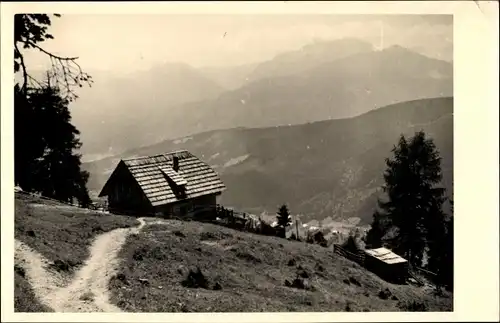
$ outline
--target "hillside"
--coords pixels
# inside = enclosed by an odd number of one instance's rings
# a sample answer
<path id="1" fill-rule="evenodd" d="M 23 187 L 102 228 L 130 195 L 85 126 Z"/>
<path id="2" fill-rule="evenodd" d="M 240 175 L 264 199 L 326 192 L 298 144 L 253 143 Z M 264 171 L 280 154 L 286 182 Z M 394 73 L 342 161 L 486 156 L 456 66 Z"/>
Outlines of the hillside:
<path id="1" fill-rule="evenodd" d="M 414 301 L 425 304 L 430 311 L 450 311 L 452 302 L 450 298 L 437 298 L 424 289 L 406 285 L 389 284 L 356 264 L 334 254 L 331 249 L 287 240 L 244 233 L 209 224 L 171 221 L 146 227 L 140 234 L 128 239 L 120 254 L 121 270 L 111 282 L 112 301 L 127 312 L 228 312 L 323 311 L 407 311 L 404 305 Z M 207 288 L 188 288 L 182 285 L 190 270 L 200 268 L 207 282 Z M 307 276 L 310 286 L 303 289 L 286 286 L 285 280 L 292 282 L 298 273 Z M 386 288 L 390 290 L 393 298 L 382 300 L 377 294 Z M 145 288 L 141 280 L 148 282 Z M 220 288 L 213 288 L 217 283 Z"/>
<path id="2" fill-rule="evenodd" d="M 443 184 L 451 196 L 453 191 L 453 98 L 436 98 L 412 101 L 384 107 L 354 118 L 323 121 L 300 125 L 250 129 L 240 128 L 212 131 L 129 151 L 125 154 L 82 165 L 90 172 L 89 189 L 99 192 L 120 158 L 156 154 L 174 150 L 187 149 L 208 163 L 219 172 L 228 189 L 222 195 L 221 202 L 226 205 L 257 214 L 267 211 L 273 215 L 281 203 L 288 203 L 293 214 L 301 214 L 303 221 L 328 218 L 344 220 L 353 217 L 361 218 L 363 224 L 370 223 L 382 181 L 382 174 L 385 169 L 384 160 L 390 156 L 390 151 L 401 133 L 411 135 L 422 129 L 434 139 L 443 159 Z"/>
<path id="3" fill-rule="evenodd" d="M 401 311 L 416 310 L 411 304 L 417 304 L 429 311 L 452 311 L 452 296 L 438 297 L 426 288 L 409 285 L 396 285 L 388 283 L 354 263 L 334 254 L 331 249 L 282 239 L 245 233 L 206 223 L 153 219 L 139 219 L 140 225 L 132 228 L 137 219 L 113 215 L 105 215 L 31 197 L 16 194 L 16 248 L 15 285 L 16 311 L 97 312 L 163 312 L 322 311 Z M 189 270 L 198 267 L 205 273 L 209 289 L 191 287 L 182 283 L 186 279 Z M 297 273 L 309 277 L 305 289 L 285 286 L 285 280 L 293 281 Z M 379 296 L 380 292 L 390 292 L 387 298 Z"/>

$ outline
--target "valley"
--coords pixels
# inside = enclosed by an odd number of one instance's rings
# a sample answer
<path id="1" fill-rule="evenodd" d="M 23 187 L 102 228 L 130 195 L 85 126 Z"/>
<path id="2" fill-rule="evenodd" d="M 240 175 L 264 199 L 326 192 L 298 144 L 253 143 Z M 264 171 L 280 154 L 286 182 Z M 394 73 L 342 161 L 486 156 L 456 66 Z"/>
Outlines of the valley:
<path id="1" fill-rule="evenodd" d="M 120 159 L 185 149 L 202 159 L 217 171 L 228 188 L 221 197 L 220 203 L 250 213 L 274 216 L 279 206 L 284 203 L 288 204 L 293 214 L 299 216 L 304 223 L 314 220 L 320 221 L 328 217 L 338 221 L 359 217 L 361 225 L 369 224 L 378 198 L 382 196 L 380 188 L 383 183 L 384 161 L 390 154 L 401 133 L 409 136 L 422 129 L 434 140 L 442 157 L 443 180 L 442 184 L 447 190 L 447 195 L 453 197 L 453 98 L 433 98 L 406 102 L 381 108 L 353 118 L 322 121 L 299 125 L 262 128 L 239 128 L 211 131 L 187 137 L 164 141 L 157 144 L 128 151 L 122 154 L 89 163 L 84 163 L 83 167 L 91 174 L 88 185 L 97 194 Z"/>

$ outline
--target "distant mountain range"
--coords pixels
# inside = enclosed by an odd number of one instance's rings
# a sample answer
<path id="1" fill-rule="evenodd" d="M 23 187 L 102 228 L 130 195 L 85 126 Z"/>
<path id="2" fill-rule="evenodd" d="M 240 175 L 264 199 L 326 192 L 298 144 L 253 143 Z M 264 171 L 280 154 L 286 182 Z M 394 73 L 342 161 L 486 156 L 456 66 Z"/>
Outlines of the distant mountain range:
<path id="1" fill-rule="evenodd" d="M 453 69 L 451 63 L 430 58 L 398 46 L 393 46 L 381 51 L 375 51 L 369 43 L 354 39 L 342 39 L 329 42 L 318 42 L 305 46 L 299 50 L 283 53 L 268 61 L 231 68 L 208 68 L 196 69 L 184 64 L 166 64 L 144 72 L 135 72 L 120 78 L 108 77 L 104 74 L 99 74 L 94 87 L 85 91 L 72 107 L 73 121 L 81 132 L 83 157 L 93 154 L 116 154 L 136 147 L 145 146 L 165 140 L 211 130 L 239 127 L 266 127 L 278 125 L 296 124 L 355 116 L 388 104 L 432 97 L 445 97 L 453 95 Z"/>
<path id="2" fill-rule="evenodd" d="M 109 158 L 83 165 L 91 174 L 88 186 L 97 193 L 121 158 L 162 153 L 174 150 L 187 149 L 214 167 L 220 174 L 228 188 L 220 198 L 223 204 L 256 214 L 266 212 L 274 214 L 280 204 L 287 203 L 293 214 L 301 214 L 302 222 L 325 219 L 344 220 L 351 218 L 361 218 L 361 224 L 370 223 L 383 180 L 382 175 L 385 168 L 384 160 L 391 155 L 391 149 L 397 142 L 400 134 L 411 135 L 422 129 L 434 139 L 442 157 L 443 185 L 448 189 L 448 197 L 453 195 L 453 98 L 448 97 L 416 100 L 396 104 L 374 110 L 352 118 L 322 121 L 298 125 L 248 129 L 240 128 L 210 131 L 137 149 Z M 394 52 L 367 54 L 372 60 L 389 53 L 398 57 L 401 50 L 397 48 Z M 406 68 L 400 67 L 398 77 L 413 72 L 411 63 Z M 433 70 L 442 73 L 446 72 L 446 66 L 436 62 Z M 374 73 L 379 69 L 386 71 L 392 68 L 377 64 Z M 366 71 L 371 64 L 366 64 L 353 71 Z M 416 63 L 423 57 L 407 55 Z M 398 70 L 398 63 L 393 61 L 392 70 Z M 330 68 L 340 70 L 342 65 L 335 65 Z"/>
<path id="3" fill-rule="evenodd" d="M 400 47 L 392 47 L 384 51 L 361 53 L 330 62 L 298 74 L 263 79 L 249 83 L 236 90 L 225 92 L 215 99 L 184 104 L 168 111 L 156 111 L 146 129 L 137 124 L 137 131 L 142 134 L 157 135 L 158 139 L 189 135 L 209 130 L 239 127 L 266 127 L 278 125 L 296 124 L 355 116 L 379 107 L 394 103 L 431 97 L 453 96 L 452 65 L 446 62 L 430 59 Z"/>
<path id="4" fill-rule="evenodd" d="M 250 75 L 260 63 L 252 63 L 248 64 L 234 66 L 225 66 L 207 67 L 203 67 L 198 69 L 201 73 L 221 86 L 227 90 L 234 90 L 242 86 L 243 84 L 248 83 Z"/>
<path id="5" fill-rule="evenodd" d="M 157 134 L 148 131 L 149 122 L 154 116 L 155 112 L 162 111 L 162 118 L 168 118 L 167 111 L 162 109 L 189 102 L 215 98 L 225 90 L 218 84 L 187 64 L 169 63 L 157 67 L 153 69 L 126 74 L 120 77 L 110 77 L 103 72 L 93 75 L 94 83 L 92 88 L 86 88 L 81 92 L 80 99 L 73 103 L 71 109 L 73 119 L 75 124 L 82 134 L 82 140 L 84 144 L 83 153 L 105 153 L 112 148 L 110 152 L 119 152 L 124 149 L 141 146 L 157 139 Z"/>
<path id="6" fill-rule="evenodd" d="M 315 68 L 325 63 L 329 63 L 339 59 L 358 54 L 370 52 L 374 50 L 373 46 L 369 43 L 358 39 L 348 38 L 327 42 L 316 42 L 304 46 L 298 50 L 286 52 L 278 55 L 268 61 L 263 62 L 255 67 L 251 73 L 247 76 L 249 83 L 263 79 L 279 77 L 299 74 Z"/>

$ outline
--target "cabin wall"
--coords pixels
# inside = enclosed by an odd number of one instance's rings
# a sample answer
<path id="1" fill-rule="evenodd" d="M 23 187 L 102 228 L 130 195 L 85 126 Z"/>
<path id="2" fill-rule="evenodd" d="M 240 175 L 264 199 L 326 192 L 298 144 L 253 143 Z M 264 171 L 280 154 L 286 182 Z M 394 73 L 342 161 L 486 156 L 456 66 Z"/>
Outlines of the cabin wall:
<path id="1" fill-rule="evenodd" d="M 379 276 L 389 282 L 402 283 L 407 280 L 408 274 L 408 268 L 407 263 L 401 263 L 389 264 L 374 257 L 370 255 L 366 255 L 364 263 L 366 268 Z"/>
<path id="2" fill-rule="evenodd" d="M 211 195 L 201 196 L 199 197 L 166 205 L 155 208 L 155 213 L 157 216 L 168 217 L 189 217 L 198 216 L 202 214 L 207 212 L 214 211 L 217 203 L 217 194 L 213 194 Z"/>
<path id="3" fill-rule="evenodd" d="M 110 210 L 123 213 L 130 214 L 146 215 L 152 211 L 148 201 L 130 173 L 122 169 L 118 174 L 114 183 L 109 192 L 108 199 L 108 203 Z"/>

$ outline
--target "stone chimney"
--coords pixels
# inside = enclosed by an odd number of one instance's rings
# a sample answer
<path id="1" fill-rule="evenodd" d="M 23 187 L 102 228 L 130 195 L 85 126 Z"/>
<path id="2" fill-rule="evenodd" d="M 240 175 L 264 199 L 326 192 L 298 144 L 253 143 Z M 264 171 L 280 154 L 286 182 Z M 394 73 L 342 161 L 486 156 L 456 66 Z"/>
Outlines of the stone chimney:
<path id="1" fill-rule="evenodd" d="M 173 159 L 173 167 L 174 171 L 178 172 L 179 168 L 179 158 L 176 156 L 174 156 Z"/>

